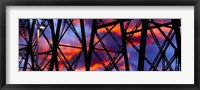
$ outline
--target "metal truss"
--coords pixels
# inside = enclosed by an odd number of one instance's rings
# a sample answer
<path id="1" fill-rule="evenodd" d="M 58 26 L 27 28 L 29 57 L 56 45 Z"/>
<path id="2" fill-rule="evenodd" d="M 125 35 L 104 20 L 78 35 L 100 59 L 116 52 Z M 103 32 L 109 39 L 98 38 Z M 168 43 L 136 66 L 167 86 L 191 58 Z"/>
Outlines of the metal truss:
<path id="1" fill-rule="evenodd" d="M 59 64 L 63 65 L 66 71 L 73 71 L 77 70 L 78 64 L 80 62 L 84 62 L 84 71 L 91 71 L 91 64 L 95 57 L 99 61 L 103 68 L 102 72 L 103 71 L 121 71 L 121 68 L 119 68 L 119 63 L 123 62 L 125 72 L 126 71 L 132 71 L 131 68 L 135 68 L 136 71 L 160 71 L 158 70 L 167 71 L 181 71 L 181 38 L 180 25 L 181 27 L 180 19 L 171 19 L 170 22 L 163 23 L 159 23 L 152 19 L 139 19 L 135 22 L 134 19 L 116 19 L 109 22 L 105 22 L 104 19 L 92 19 L 90 37 L 88 42 L 86 32 L 90 31 L 86 29 L 86 24 L 83 19 L 78 19 L 79 23 L 78 22 L 79 28 L 76 27 L 74 19 L 58 19 L 56 23 L 51 19 L 19 19 L 19 37 L 22 42 L 23 39 L 23 44 L 19 43 L 19 69 L 25 71 L 60 71 Z M 73 45 L 69 45 L 61 43 L 61 42 L 69 29 L 73 32 L 81 46 Z M 152 37 L 155 44 L 158 49 L 155 57 L 151 58 L 147 57 L 147 53 L 146 48 L 148 47 L 147 43 L 148 35 Z M 81 50 L 80 51 L 73 60 L 68 60 L 61 47 L 68 47 Z M 136 59 L 130 59 L 128 54 L 128 46 L 137 53 L 136 67 L 130 67 L 132 60 Z M 42 36 L 48 44 L 48 51 L 42 52 L 38 52 L 39 49 L 41 49 L 38 45 L 38 41 Z M 109 36 L 111 41 L 115 43 L 116 47 L 113 49 L 108 48 L 109 43 L 105 43 L 106 36 Z M 139 45 L 133 44 L 134 35 L 139 33 L 140 35 Z M 117 27 L 119 27 L 120 38 L 119 39 L 113 31 Z M 108 59 L 107 63 L 102 59 L 102 55 L 98 54 L 102 51 Z M 163 38 L 161 43 L 158 37 L 155 32 L 159 32 Z M 169 28 L 169 32 L 165 33 L 162 27 Z M 50 30 L 51 39 L 47 34 L 46 30 Z M 172 50 L 170 56 L 166 53 L 169 49 Z M 43 54 L 43 58 L 38 61 L 38 56 Z M 98 32 L 102 29 L 107 30 L 104 33 Z M 130 27 L 132 23 L 136 23 L 135 25 L 134 27 Z M 39 28 L 44 25 L 44 28 Z M 81 32 L 81 34 L 78 33 Z M 94 40 L 97 39 L 97 41 Z M 101 46 L 101 48 L 98 47 Z M 135 55 L 130 55 L 131 56 Z"/>

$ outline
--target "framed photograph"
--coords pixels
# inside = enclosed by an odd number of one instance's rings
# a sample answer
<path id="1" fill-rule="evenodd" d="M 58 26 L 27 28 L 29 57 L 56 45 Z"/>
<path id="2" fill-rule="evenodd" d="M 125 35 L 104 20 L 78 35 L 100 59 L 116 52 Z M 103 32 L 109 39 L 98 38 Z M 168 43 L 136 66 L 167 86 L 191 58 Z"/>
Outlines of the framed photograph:
<path id="1" fill-rule="evenodd" d="M 0 60 L 0 68 L 1 76 L 0 81 L 1 89 L 6 90 L 28 90 L 37 89 L 41 90 L 45 89 L 56 90 L 64 89 L 75 90 L 94 90 L 107 90 L 114 89 L 119 90 L 123 89 L 130 90 L 134 89 L 143 90 L 191 90 L 199 90 L 199 63 L 199 28 L 199 12 L 200 4 L 199 0 L 122 0 L 97 0 L 42 0 L 38 1 L 32 0 L 1 0 L 0 5 L 1 20 L 0 25 L 1 30 L 0 35 Z"/>

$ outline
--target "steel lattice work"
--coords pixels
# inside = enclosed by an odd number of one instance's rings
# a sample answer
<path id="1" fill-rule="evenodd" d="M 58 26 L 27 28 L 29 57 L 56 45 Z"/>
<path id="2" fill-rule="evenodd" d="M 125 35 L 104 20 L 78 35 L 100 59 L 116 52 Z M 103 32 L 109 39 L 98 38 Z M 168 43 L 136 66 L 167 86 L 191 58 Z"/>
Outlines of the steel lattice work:
<path id="1" fill-rule="evenodd" d="M 19 19 L 19 71 L 84 71 L 181 71 L 181 33 L 180 31 L 181 23 L 180 19 Z"/>

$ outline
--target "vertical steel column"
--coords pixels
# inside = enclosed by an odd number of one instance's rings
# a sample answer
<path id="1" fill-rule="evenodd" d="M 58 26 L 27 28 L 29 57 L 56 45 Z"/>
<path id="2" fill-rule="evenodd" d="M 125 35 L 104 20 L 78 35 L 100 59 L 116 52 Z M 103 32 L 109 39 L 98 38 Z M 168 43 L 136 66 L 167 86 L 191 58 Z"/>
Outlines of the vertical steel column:
<path id="1" fill-rule="evenodd" d="M 123 46 L 122 53 L 124 57 L 125 65 L 126 72 L 127 71 L 129 71 L 129 65 L 127 53 L 126 42 L 127 37 L 126 39 L 127 35 L 126 37 L 126 31 L 124 30 L 124 26 L 123 21 L 120 20 L 120 24 L 121 32 L 122 36 L 121 34 L 122 42 L 122 48 Z"/>
<path id="2" fill-rule="evenodd" d="M 60 19 L 58 19 L 57 30 L 56 28 L 56 33 L 54 33 L 54 27 L 53 23 L 54 25 L 53 19 L 50 19 L 50 25 L 52 36 L 53 43 L 52 52 L 52 57 L 50 63 L 51 61 L 49 69 L 50 71 L 54 71 L 53 70 L 55 64 L 56 71 L 59 71 L 58 64 L 57 54 L 57 50 L 59 43 L 59 41 L 58 40 L 60 31 L 61 23 L 62 20 Z"/>
<path id="3" fill-rule="evenodd" d="M 84 21 L 83 19 L 80 19 L 80 23 L 82 36 L 82 43 L 81 41 L 82 45 L 82 49 L 84 53 L 85 67 L 86 70 L 87 66 L 86 68 L 87 65 L 87 60 L 88 62 L 87 55 L 87 50 L 86 41 L 85 34 Z"/>
<path id="4" fill-rule="evenodd" d="M 142 22 L 142 29 L 141 33 L 140 48 L 139 54 L 138 67 L 138 71 L 143 71 L 144 69 L 145 54 L 146 46 L 147 31 L 149 20 L 147 19 L 143 19 L 141 20 Z"/>
<path id="5" fill-rule="evenodd" d="M 34 29 L 36 21 L 37 20 L 33 19 L 33 22 L 31 26 L 29 21 L 27 22 L 28 24 L 29 29 L 28 27 L 28 33 L 29 39 L 28 44 L 26 50 L 27 51 L 26 54 L 25 63 L 24 64 L 23 71 L 26 71 L 27 68 L 29 55 L 31 56 L 31 61 L 32 65 L 31 69 L 34 71 L 35 70 L 34 63 L 35 59 L 34 61 L 34 55 L 32 49 L 33 48 L 32 45 L 32 41 Z"/>
<path id="6" fill-rule="evenodd" d="M 92 53 L 94 49 L 94 44 L 93 46 L 95 34 L 97 31 L 96 22 L 98 21 L 95 19 L 93 19 L 92 30 L 91 31 L 90 42 L 89 46 L 88 59 L 86 65 L 86 71 L 90 71 L 90 66 L 92 57 Z"/>
<path id="7" fill-rule="evenodd" d="M 181 71 L 181 35 L 180 28 L 181 24 L 180 19 L 172 19 L 172 27 L 174 30 L 176 34 L 176 38 L 177 48 L 175 51 L 175 55 L 178 59 L 178 67 Z"/>

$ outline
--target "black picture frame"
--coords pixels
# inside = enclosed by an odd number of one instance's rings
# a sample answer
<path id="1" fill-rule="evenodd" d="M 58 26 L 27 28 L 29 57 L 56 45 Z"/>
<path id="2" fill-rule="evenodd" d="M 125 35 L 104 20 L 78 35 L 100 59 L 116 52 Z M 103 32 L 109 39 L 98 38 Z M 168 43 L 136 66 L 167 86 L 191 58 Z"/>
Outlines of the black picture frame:
<path id="1" fill-rule="evenodd" d="M 198 0 L 1 0 L 0 3 L 0 88 L 3 90 L 35 90 L 33 89 L 41 90 L 45 89 L 50 90 L 123 90 L 121 89 L 128 90 L 200 90 L 200 80 L 199 75 L 200 71 L 199 67 L 200 63 L 199 61 L 200 57 L 198 54 L 200 50 L 199 46 L 200 30 L 199 32 L 200 24 L 199 26 L 200 18 L 200 1 Z M 41 84 L 43 85 L 37 84 L 6 84 L 6 6 L 194 6 L 194 12 L 195 18 L 194 18 L 195 37 L 194 35 L 195 43 L 195 56 L 195 63 L 194 84 L 143 84 L 112 84 L 53 84 L 47 85 L 49 84 Z"/>

